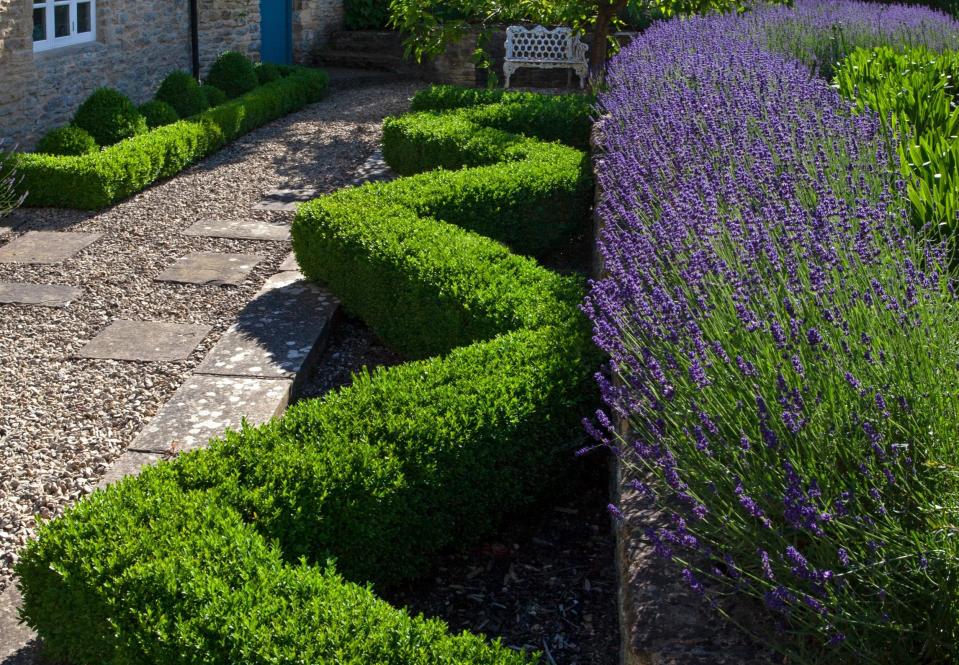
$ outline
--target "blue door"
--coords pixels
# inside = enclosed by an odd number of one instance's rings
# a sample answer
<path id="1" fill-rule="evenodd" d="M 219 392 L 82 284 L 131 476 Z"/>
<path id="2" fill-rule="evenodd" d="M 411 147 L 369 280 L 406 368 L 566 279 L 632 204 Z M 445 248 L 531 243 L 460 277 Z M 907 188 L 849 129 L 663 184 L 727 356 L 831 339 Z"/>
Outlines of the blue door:
<path id="1" fill-rule="evenodd" d="M 261 28 L 261 61 L 279 64 L 290 64 L 292 60 L 292 0 L 260 0 Z"/>

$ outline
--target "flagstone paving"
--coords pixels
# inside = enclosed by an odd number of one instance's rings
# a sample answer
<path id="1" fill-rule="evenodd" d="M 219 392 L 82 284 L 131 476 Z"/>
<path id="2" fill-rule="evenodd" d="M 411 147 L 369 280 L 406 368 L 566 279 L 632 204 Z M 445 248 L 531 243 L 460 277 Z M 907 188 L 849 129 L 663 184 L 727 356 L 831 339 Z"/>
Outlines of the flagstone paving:
<path id="1" fill-rule="evenodd" d="M 313 188 L 301 188 L 299 189 L 281 189 L 270 191 L 265 194 L 263 199 L 259 201 L 253 206 L 253 210 L 288 211 L 295 211 L 299 204 L 311 200 L 317 196 L 317 190 Z"/>
<path id="2" fill-rule="evenodd" d="M 81 288 L 65 285 L 59 285 L 16 283 L 0 283 L 0 304 L 40 305 L 50 307 L 64 307 L 81 296 L 82 292 Z"/>
<path id="3" fill-rule="evenodd" d="M 0 263 L 52 264 L 61 262 L 71 258 L 99 238 L 101 234 L 93 233 L 80 233 L 32 231 L 19 237 L 0 248 Z"/>
<path id="4" fill-rule="evenodd" d="M 156 280 L 204 285 L 229 285 L 236 286 L 244 281 L 261 258 L 257 255 L 208 252 L 198 252 L 184 256 L 158 276 Z"/>

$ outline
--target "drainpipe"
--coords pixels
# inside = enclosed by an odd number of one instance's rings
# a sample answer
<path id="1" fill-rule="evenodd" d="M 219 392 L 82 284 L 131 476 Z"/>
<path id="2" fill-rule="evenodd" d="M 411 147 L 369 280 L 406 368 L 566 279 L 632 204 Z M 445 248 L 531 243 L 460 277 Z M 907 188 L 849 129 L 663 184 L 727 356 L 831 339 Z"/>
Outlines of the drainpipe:
<path id="1" fill-rule="evenodd" d="M 191 59 L 193 76 L 199 81 L 200 77 L 199 41 L 198 26 L 198 0 L 190 0 L 189 12 L 190 16 Z"/>

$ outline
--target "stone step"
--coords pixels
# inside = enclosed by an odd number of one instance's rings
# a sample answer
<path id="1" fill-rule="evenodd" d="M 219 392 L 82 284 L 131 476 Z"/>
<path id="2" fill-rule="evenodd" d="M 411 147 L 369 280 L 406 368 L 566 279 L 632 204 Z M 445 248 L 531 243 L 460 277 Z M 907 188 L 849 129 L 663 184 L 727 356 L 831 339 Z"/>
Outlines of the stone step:
<path id="1" fill-rule="evenodd" d="M 356 50 L 345 50 L 325 49 L 317 55 L 320 66 L 331 66 L 343 68 L 377 70 L 405 74 L 417 74 L 419 70 L 416 65 L 408 63 L 399 55 L 374 51 Z"/>
<path id="2" fill-rule="evenodd" d="M 150 453 L 162 455 L 172 455 L 202 447 L 210 440 L 221 435 L 228 429 L 239 429 L 244 419 L 251 425 L 261 424 L 282 413 L 289 402 L 292 381 L 287 379 L 265 379 L 194 374 L 185 381 L 133 441 L 128 450 L 137 453 Z"/>
<path id="3" fill-rule="evenodd" d="M 330 293 L 321 287 L 304 279 L 300 272 L 282 272 L 273 276 L 240 314 L 236 323 L 228 329 L 196 370 L 200 374 L 294 380 L 306 374 L 310 364 L 321 349 L 339 303 Z"/>
<path id="4" fill-rule="evenodd" d="M 351 51 L 385 52 L 401 56 L 403 52 L 402 34 L 398 31 L 382 30 L 339 30 L 332 33 L 329 40 L 329 47 L 334 50 Z"/>

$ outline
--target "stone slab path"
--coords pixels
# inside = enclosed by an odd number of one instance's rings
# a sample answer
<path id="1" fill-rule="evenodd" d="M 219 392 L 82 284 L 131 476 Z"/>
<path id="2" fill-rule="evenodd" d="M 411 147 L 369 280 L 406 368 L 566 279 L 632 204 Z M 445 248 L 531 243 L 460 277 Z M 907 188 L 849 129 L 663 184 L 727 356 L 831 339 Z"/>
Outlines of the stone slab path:
<path id="1" fill-rule="evenodd" d="M 286 362 L 303 354 L 305 338 L 284 340 L 284 352 L 267 344 L 264 360 L 277 361 L 285 373 L 278 378 L 224 376 L 196 373 L 205 356 L 218 346 L 232 326 L 239 330 L 241 312 L 290 256 L 289 230 L 292 212 L 253 209 L 270 190 L 314 188 L 320 194 L 350 184 L 357 170 L 376 148 L 383 116 L 404 112 L 417 85 L 399 80 L 359 89 L 343 85 L 329 99 L 251 133 L 203 162 L 109 209 L 95 213 L 46 209 L 17 211 L 3 222 L 15 229 L 0 240 L 0 274 L 0 283 L 68 286 L 82 291 L 64 308 L 0 303 L 0 348 L 5 349 L 0 368 L 0 665 L 33 665 L 35 646 L 23 645 L 31 634 L 10 621 L 18 601 L 11 574 L 20 547 L 34 531 L 35 517 L 52 518 L 93 489 L 180 449 L 198 445 L 244 414 L 258 422 L 271 416 L 258 405 L 272 403 L 274 414 L 289 397 L 294 370 Z M 139 360 L 82 357 L 84 347 L 118 321 L 198 326 L 185 359 Z M 157 281 L 160 276 L 183 259 L 199 253 L 253 255 L 261 258 L 243 279 L 230 286 Z M 56 235 L 63 252 L 54 263 L 32 263 L 51 242 L 35 233 Z M 175 414 L 176 403 L 193 404 L 198 419 Z M 328 295 L 309 312 L 330 311 L 336 304 Z M 87 234 L 82 245 L 62 241 L 73 233 Z M 186 434 L 163 427 L 179 421 L 187 425 Z M 140 350 L 151 352 L 157 346 L 141 339 Z M 200 342 L 199 328 L 209 329 Z M 323 329 L 309 332 L 320 339 Z"/>

